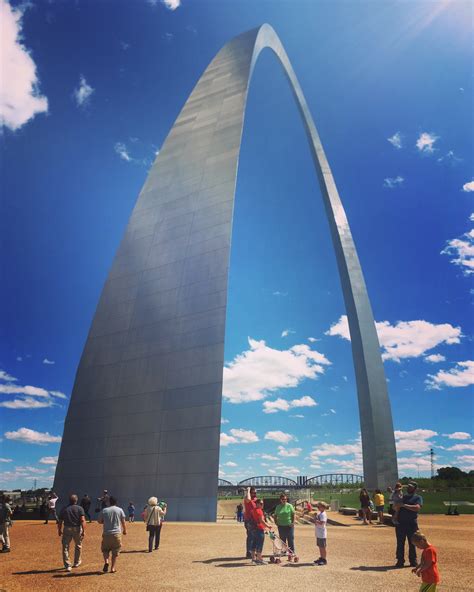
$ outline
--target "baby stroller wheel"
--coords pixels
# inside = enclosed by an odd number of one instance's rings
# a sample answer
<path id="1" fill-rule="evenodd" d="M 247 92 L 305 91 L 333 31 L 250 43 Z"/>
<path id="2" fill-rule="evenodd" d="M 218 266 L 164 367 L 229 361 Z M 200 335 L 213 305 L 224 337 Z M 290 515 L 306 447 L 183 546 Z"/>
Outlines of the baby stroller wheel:
<path id="1" fill-rule="evenodd" d="M 299 561 L 299 559 L 296 555 L 293 560 L 294 560 L 295 563 L 298 563 Z"/>

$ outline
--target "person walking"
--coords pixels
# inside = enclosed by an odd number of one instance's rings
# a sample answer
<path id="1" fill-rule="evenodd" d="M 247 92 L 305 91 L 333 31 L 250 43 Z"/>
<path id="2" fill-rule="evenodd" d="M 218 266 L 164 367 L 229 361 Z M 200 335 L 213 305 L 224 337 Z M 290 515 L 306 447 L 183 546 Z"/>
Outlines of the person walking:
<path id="1" fill-rule="evenodd" d="M 384 521 L 384 515 L 383 517 L 384 511 L 385 499 L 383 494 L 380 489 L 376 489 L 374 495 L 374 501 L 375 509 L 377 513 L 378 517 L 378 523 L 383 525 Z"/>
<path id="2" fill-rule="evenodd" d="M 102 510 L 110 505 L 110 496 L 108 492 L 108 490 L 104 489 L 103 492 L 102 496 L 97 499 L 98 503 L 99 511 L 103 511 Z"/>
<path id="3" fill-rule="evenodd" d="M 56 505 L 59 498 L 58 497 L 55 492 L 51 492 L 49 496 L 48 497 L 48 513 L 45 520 L 44 524 L 48 524 L 49 518 L 52 515 L 55 520 L 56 524 L 58 523 L 58 518 L 56 509 Z"/>
<path id="4" fill-rule="evenodd" d="M 83 507 L 78 504 L 78 495 L 72 494 L 69 499 L 69 505 L 62 509 L 60 513 L 57 526 L 58 528 L 58 534 L 62 539 L 62 550 L 64 566 L 67 571 L 71 573 L 72 567 L 77 568 L 81 563 L 82 542 L 85 535 L 85 512 Z M 69 554 L 70 541 L 74 541 L 75 546 L 74 555 L 74 562 L 72 566 L 71 565 Z"/>
<path id="5" fill-rule="evenodd" d="M 247 487 L 243 501 L 244 507 L 244 524 L 246 531 L 246 558 L 252 558 L 253 535 L 256 528 L 256 524 L 254 520 L 254 511 L 256 508 L 256 503 L 257 495 L 254 487 Z"/>
<path id="6" fill-rule="evenodd" d="M 115 574 L 117 560 L 122 544 L 122 536 L 127 534 L 125 514 L 122 508 L 118 507 L 116 498 L 113 496 L 109 496 L 109 506 L 103 508 L 99 515 L 98 522 L 103 525 L 103 530 L 101 546 L 101 550 L 103 554 L 104 561 L 103 572 L 109 572 L 109 557 L 111 553 L 111 559 L 110 572 Z"/>
<path id="7" fill-rule="evenodd" d="M 283 492 L 280 496 L 280 503 L 275 508 L 272 514 L 278 529 L 279 537 L 282 540 L 286 543 L 293 553 L 295 553 L 294 536 L 295 510 L 294 506 L 288 502 L 288 497 Z M 290 557 L 288 557 L 289 561 Z"/>
<path id="8" fill-rule="evenodd" d="M 420 532 L 416 532 L 412 537 L 412 542 L 418 549 L 422 550 L 422 554 L 420 564 L 413 568 L 412 572 L 419 577 L 420 577 L 422 582 L 420 587 L 419 592 L 436 592 L 437 585 L 440 581 L 440 576 L 438 567 L 437 554 L 436 548 L 428 541 L 426 536 Z"/>
<path id="9" fill-rule="evenodd" d="M 153 545 L 155 550 L 159 549 L 162 519 L 165 514 L 162 508 L 158 503 L 157 497 L 150 497 L 145 512 L 145 519 L 146 529 L 149 534 L 148 547 L 148 552 L 152 553 Z"/>
<path id="10" fill-rule="evenodd" d="M 244 507 L 243 509 L 243 505 L 241 502 L 237 505 L 236 510 L 236 518 L 238 522 L 243 522 L 243 513 Z"/>
<path id="11" fill-rule="evenodd" d="M 407 492 L 403 497 L 401 503 L 395 504 L 394 509 L 398 512 L 397 523 L 395 527 L 396 533 L 396 556 L 397 560 L 396 567 L 403 567 L 405 560 L 405 540 L 408 539 L 408 555 L 410 566 L 417 567 L 416 548 L 412 541 L 412 537 L 418 530 L 418 514 L 423 504 L 422 497 L 416 493 L 418 487 L 416 482 L 410 482 L 407 487 Z"/>
<path id="12" fill-rule="evenodd" d="M 6 553 L 10 552 L 10 539 L 9 532 L 11 525 L 11 519 L 13 512 L 10 504 L 11 500 L 10 496 L 6 495 L 2 495 L 0 499 L 0 539 L 2 543 L 2 553 Z"/>
<path id="13" fill-rule="evenodd" d="M 80 506 L 84 509 L 85 516 L 88 520 L 89 523 L 92 523 L 89 511 L 90 510 L 91 502 L 91 498 L 87 495 L 89 494 L 85 493 L 82 498 L 80 502 Z"/>
<path id="14" fill-rule="evenodd" d="M 370 497 L 366 488 L 361 489 L 359 497 L 363 520 L 363 525 L 372 524 L 370 504 Z"/>
<path id="15" fill-rule="evenodd" d="M 135 521 L 135 506 L 131 500 L 127 509 L 128 513 L 128 520 L 130 523 Z"/>
<path id="16" fill-rule="evenodd" d="M 262 556 L 265 537 L 265 529 L 272 530 L 271 525 L 266 523 L 263 510 L 263 499 L 255 499 L 255 509 L 253 512 L 253 519 L 256 526 L 252 538 L 252 544 L 251 555 L 252 563 L 259 565 L 266 564 Z"/>

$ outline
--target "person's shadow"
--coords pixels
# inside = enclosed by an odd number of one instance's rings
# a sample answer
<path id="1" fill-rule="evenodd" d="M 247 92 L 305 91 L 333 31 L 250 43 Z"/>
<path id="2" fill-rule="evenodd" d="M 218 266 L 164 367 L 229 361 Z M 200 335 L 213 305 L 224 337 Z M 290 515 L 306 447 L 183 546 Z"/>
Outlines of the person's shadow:
<path id="1" fill-rule="evenodd" d="M 146 550 L 124 550 L 120 552 L 122 553 L 120 554 L 138 553 L 147 553 L 150 551 Z"/>
<path id="2" fill-rule="evenodd" d="M 391 566 L 367 566 L 351 567 L 350 569 L 354 571 L 368 571 L 381 572 L 385 572 L 393 570 L 397 570 L 401 569 L 393 565 L 389 565 Z"/>
<path id="3" fill-rule="evenodd" d="M 93 576 L 99 576 L 106 575 L 101 571 L 79 572 L 69 572 L 61 574 L 54 575 L 51 577 L 56 578 L 72 578 L 76 577 Z"/>
<path id="4" fill-rule="evenodd" d="M 56 569 L 42 570 L 32 570 L 16 572 L 12 572 L 12 575 L 27 575 L 44 574 L 60 572 L 64 571 L 64 568 L 54 568 Z"/>
<path id="5" fill-rule="evenodd" d="M 197 563 L 210 564 L 219 562 L 223 561 L 224 562 L 231 562 L 244 561 L 243 557 L 239 556 L 241 557 L 231 557 L 215 558 L 199 561 L 193 561 L 193 563 Z M 244 560 L 247 561 L 251 561 L 248 559 Z M 249 563 L 245 563 L 246 566 Z"/>

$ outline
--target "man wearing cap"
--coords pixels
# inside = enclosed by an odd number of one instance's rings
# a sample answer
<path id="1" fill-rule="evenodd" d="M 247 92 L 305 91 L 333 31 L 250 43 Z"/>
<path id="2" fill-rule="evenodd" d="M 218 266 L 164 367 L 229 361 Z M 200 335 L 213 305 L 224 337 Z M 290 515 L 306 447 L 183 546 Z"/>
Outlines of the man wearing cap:
<path id="1" fill-rule="evenodd" d="M 403 497 L 401 503 L 395 505 L 393 509 L 398 510 L 398 523 L 396 526 L 396 537 L 397 541 L 396 556 L 397 560 L 396 567 L 403 567 L 405 560 L 404 554 L 405 548 L 405 539 L 408 539 L 408 555 L 410 566 L 417 567 L 416 549 L 411 540 L 412 535 L 419 529 L 417 520 L 419 512 L 423 504 L 422 497 L 416 493 L 418 483 L 410 482 L 407 487 L 407 492 Z"/>

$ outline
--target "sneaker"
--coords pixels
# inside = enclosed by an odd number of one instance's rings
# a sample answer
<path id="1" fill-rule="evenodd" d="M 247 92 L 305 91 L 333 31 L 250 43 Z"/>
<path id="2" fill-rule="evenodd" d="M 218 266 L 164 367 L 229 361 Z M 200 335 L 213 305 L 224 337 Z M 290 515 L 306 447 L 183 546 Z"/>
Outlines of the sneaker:
<path id="1" fill-rule="evenodd" d="M 323 566 L 327 564 L 327 561 L 326 560 L 321 558 L 322 559 L 319 559 L 316 563 L 316 565 L 321 566 Z"/>
<path id="2" fill-rule="evenodd" d="M 321 557 L 320 557 L 312 562 L 315 564 L 318 565 L 321 560 Z"/>
<path id="3" fill-rule="evenodd" d="M 77 562 L 79 563 L 74 563 L 72 567 L 75 568 L 79 567 L 81 565 L 81 561 Z"/>
<path id="4" fill-rule="evenodd" d="M 410 566 L 413 567 L 417 567 L 418 565 L 418 563 L 416 562 L 410 562 Z"/>
<path id="5" fill-rule="evenodd" d="M 264 565 L 267 563 L 263 560 L 255 560 L 255 564 L 258 565 Z"/>
<path id="6" fill-rule="evenodd" d="M 108 572 L 109 566 L 109 564 L 108 563 L 104 563 L 103 570 L 104 573 Z"/>
<path id="7" fill-rule="evenodd" d="M 67 572 L 71 572 L 72 570 L 72 568 L 69 564 L 67 567 L 66 565 L 66 570 Z"/>
<path id="8" fill-rule="evenodd" d="M 8 553 L 12 550 L 8 547 L 4 547 L 1 552 L 4 553 Z"/>
<path id="9" fill-rule="evenodd" d="M 397 563 L 395 565 L 396 568 L 403 568 L 404 566 L 404 561 L 397 561 Z"/>

